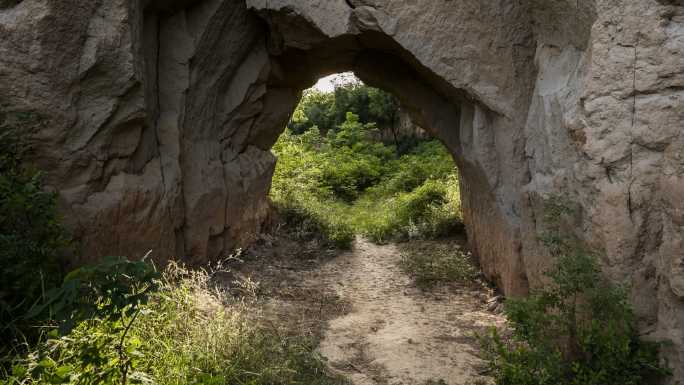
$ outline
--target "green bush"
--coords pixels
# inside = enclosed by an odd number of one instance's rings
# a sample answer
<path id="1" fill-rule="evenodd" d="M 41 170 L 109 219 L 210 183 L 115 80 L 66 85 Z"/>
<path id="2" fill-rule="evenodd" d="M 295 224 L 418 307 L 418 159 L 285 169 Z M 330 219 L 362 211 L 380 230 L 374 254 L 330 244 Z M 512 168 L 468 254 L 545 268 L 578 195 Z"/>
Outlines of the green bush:
<path id="1" fill-rule="evenodd" d="M 362 125 L 358 120 L 357 116 L 352 113 L 347 113 L 347 119 L 340 127 L 338 133 L 329 136 L 329 146 L 326 152 L 322 153 L 323 162 L 321 162 L 322 174 L 322 184 L 333 192 L 335 198 L 350 202 L 355 200 L 368 188 L 377 184 L 388 171 L 387 163 L 393 156 L 393 151 L 380 143 L 373 143 L 370 139 L 370 132 L 375 129 L 373 124 Z"/>
<path id="2" fill-rule="evenodd" d="M 410 192 L 419 187 L 428 179 L 439 180 L 443 180 L 455 175 L 455 166 L 453 160 L 442 144 L 435 140 L 418 142 L 413 149 L 399 159 L 392 162 L 391 166 L 391 170 L 383 181 L 369 190 L 369 195 L 386 196 L 404 192 Z"/>
<path id="3" fill-rule="evenodd" d="M 324 139 L 320 137 L 317 130 L 313 129 L 300 136 L 293 135 L 287 130 L 280 138 L 274 147 L 274 152 L 278 155 L 279 159 L 274 173 L 270 195 L 273 202 L 281 218 L 296 231 L 299 238 L 305 239 L 322 238 L 324 242 L 344 249 L 350 246 L 354 236 L 354 231 L 346 216 L 340 214 L 344 209 L 345 204 L 336 200 L 329 185 L 323 182 L 327 159 L 319 153 L 318 148 L 324 145 Z"/>
<path id="4" fill-rule="evenodd" d="M 37 314 L 47 312 L 49 321 L 35 326 L 46 331 L 45 338 L 32 346 L 28 346 L 28 353 L 19 355 L 13 359 L 11 371 L 1 383 L 7 385 L 28 383 L 43 384 L 63 383 L 68 384 L 119 384 L 139 377 L 134 370 L 135 363 L 140 355 L 140 340 L 130 336 L 130 330 L 156 286 L 156 274 L 152 266 L 143 261 L 134 262 L 121 258 L 108 258 L 99 264 L 80 268 L 68 274 L 61 286 L 48 292 L 43 303 L 32 308 L 29 312 Z"/>
<path id="5" fill-rule="evenodd" d="M 92 319 L 101 319 L 105 321 L 118 321 L 124 317 L 130 317 L 142 305 L 146 303 L 150 292 L 154 290 L 156 285 L 154 280 L 157 274 L 153 266 L 144 261 L 131 261 L 121 257 L 106 257 L 96 264 L 81 267 L 67 274 L 61 286 L 50 290 L 45 293 L 42 302 L 34 306 L 28 311 L 26 318 L 30 319 L 43 313 L 42 319 L 54 320 L 59 327 L 60 334 L 65 334 L 72 330 L 79 322 Z"/>
<path id="6" fill-rule="evenodd" d="M 392 239 L 425 238 L 434 238 L 455 233 L 462 229 L 462 223 L 460 217 L 460 199 L 457 176 L 453 174 L 447 178 L 438 180 L 428 179 L 416 188 L 409 192 L 401 192 L 388 197 L 378 196 L 376 192 L 359 200 L 355 208 L 355 222 L 357 230 L 373 240 L 380 243 Z"/>
<path id="7" fill-rule="evenodd" d="M 552 200 L 548 206 L 546 216 L 550 230 L 543 235 L 542 239 L 556 259 L 556 266 L 547 274 L 551 283 L 523 299 L 511 299 L 506 302 L 505 313 L 513 330 L 510 340 L 503 339 L 495 329 L 488 338 L 483 339 L 493 376 L 499 385 L 563 385 L 631 385 L 644 384 L 668 374 L 668 370 L 660 365 L 658 357 L 658 344 L 640 341 L 632 310 L 628 302 L 626 289 L 612 284 L 602 276 L 596 257 L 583 249 L 569 237 L 563 236 L 559 223 L 560 219 L 572 212 L 558 200 Z"/>
<path id="8" fill-rule="evenodd" d="M 332 200 L 323 200 L 306 192 L 301 193 L 281 194 L 278 200 L 274 200 L 279 215 L 298 239 L 305 240 L 321 239 L 323 243 L 335 247 L 345 249 L 350 247 L 355 235 L 355 231 L 348 217 L 346 204 Z"/>
<path id="9" fill-rule="evenodd" d="M 28 309 L 41 299 L 45 291 L 59 285 L 62 276 L 61 265 L 61 254 L 68 243 L 66 234 L 60 223 L 57 212 L 56 195 L 43 189 L 43 173 L 25 164 L 25 159 L 30 149 L 29 138 L 34 128 L 42 124 L 42 119 L 32 113 L 0 113 L 0 326 L 0 358 L 16 347 L 19 342 L 30 341 L 36 338 L 40 331 L 28 326 L 24 316 Z"/>

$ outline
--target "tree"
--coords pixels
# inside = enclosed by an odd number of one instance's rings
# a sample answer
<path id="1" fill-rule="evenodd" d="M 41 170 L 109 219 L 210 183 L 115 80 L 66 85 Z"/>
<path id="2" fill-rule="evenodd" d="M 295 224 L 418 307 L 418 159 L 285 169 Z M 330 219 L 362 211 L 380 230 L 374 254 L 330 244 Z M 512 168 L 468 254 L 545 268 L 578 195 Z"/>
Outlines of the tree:
<path id="1" fill-rule="evenodd" d="M 288 124 L 288 128 L 295 134 L 301 134 L 315 125 L 324 133 L 335 127 L 337 123 L 334 116 L 335 94 L 322 92 L 315 89 L 311 89 L 304 92 L 301 100 Z"/>
<path id="2" fill-rule="evenodd" d="M 374 88 L 369 88 L 369 111 L 371 115 L 371 119 L 375 121 L 379 126 L 389 128 L 392 133 L 398 156 L 400 147 L 398 137 L 398 129 L 397 125 L 399 117 L 399 102 L 394 96 L 381 90 Z"/>
<path id="3" fill-rule="evenodd" d="M 372 123 L 383 129 L 390 129 L 395 137 L 395 143 L 398 143 L 397 132 L 397 126 L 399 103 L 395 97 L 381 90 L 367 86 L 362 83 L 348 83 L 337 85 L 334 92 L 322 92 L 316 89 L 306 90 L 288 125 L 293 134 L 301 134 L 314 126 L 318 127 L 321 133 L 326 136 L 329 131 L 337 131 L 347 120 L 347 114 L 351 112 L 356 116 L 359 123 L 364 125 Z"/>

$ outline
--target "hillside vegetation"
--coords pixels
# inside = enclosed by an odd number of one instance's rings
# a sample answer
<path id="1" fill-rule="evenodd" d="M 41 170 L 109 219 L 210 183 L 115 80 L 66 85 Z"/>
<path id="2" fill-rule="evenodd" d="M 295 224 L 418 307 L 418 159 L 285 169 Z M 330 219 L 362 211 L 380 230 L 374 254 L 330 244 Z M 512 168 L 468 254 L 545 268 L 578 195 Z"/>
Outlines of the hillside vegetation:
<path id="1" fill-rule="evenodd" d="M 310 92 L 305 95 L 290 124 L 273 148 L 278 160 L 272 184 L 271 197 L 282 218 L 290 225 L 294 225 L 303 236 L 322 235 L 326 241 L 339 247 L 348 247 L 355 234 L 361 234 L 376 242 L 384 242 L 392 239 L 425 238 L 436 237 L 452 233 L 461 227 L 458 176 L 452 157 L 438 140 L 419 140 L 409 137 L 390 143 L 379 141 L 377 132 L 381 124 L 390 124 L 396 115 L 397 103 L 389 94 L 363 85 L 352 85 L 338 88 L 335 93 Z M 340 105 L 347 110 L 342 121 L 339 112 Z M 364 114 L 365 119 L 353 111 Z"/>

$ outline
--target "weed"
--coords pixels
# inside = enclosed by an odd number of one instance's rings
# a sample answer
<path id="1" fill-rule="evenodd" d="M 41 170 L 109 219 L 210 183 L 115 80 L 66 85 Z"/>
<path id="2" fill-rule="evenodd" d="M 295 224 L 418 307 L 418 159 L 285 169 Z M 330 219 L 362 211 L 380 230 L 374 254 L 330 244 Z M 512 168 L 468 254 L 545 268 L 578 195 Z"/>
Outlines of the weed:
<path id="1" fill-rule="evenodd" d="M 359 200 L 354 208 L 353 215 L 356 229 L 375 242 L 381 243 L 389 239 L 434 238 L 444 236 L 458 232 L 463 227 L 460 218 L 460 198 L 458 190 L 458 180 L 456 174 L 452 174 L 441 180 L 428 179 L 410 192 L 400 192 L 388 197 L 370 195 Z"/>

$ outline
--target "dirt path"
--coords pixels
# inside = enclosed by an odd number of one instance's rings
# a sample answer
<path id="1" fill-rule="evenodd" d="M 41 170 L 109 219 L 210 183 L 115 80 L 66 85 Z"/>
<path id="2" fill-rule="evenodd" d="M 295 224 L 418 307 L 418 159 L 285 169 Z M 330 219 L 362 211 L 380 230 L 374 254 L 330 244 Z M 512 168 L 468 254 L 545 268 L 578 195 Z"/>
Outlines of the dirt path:
<path id="1" fill-rule="evenodd" d="M 484 293 L 480 290 L 444 288 L 425 293 L 415 287 L 410 280 L 397 266 L 400 255 L 396 244 L 378 246 L 360 238 L 351 252 L 342 255 L 313 274 L 309 279 L 334 287 L 341 299 L 351 306 L 351 312 L 341 317 L 331 320 L 320 347 L 321 352 L 329 361 L 331 367 L 350 377 L 354 384 L 424 384 L 429 380 L 442 380 L 451 385 L 471 383 L 480 378 L 477 373 L 482 370 L 482 362 L 477 356 L 473 332 L 484 327 L 502 323 L 501 317 L 485 311 L 483 304 Z"/>
<path id="2" fill-rule="evenodd" d="M 319 333 L 322 337 L 320 352 L 328 361 L 331 370 L 349 377 L 355 385 L 379 384 L 404 385 L 446 384 L 450 385 L 473 384 L 478 380 L 487 380 L 479 375 L 485 367 L 477 355 L 477 342 L 473 334 L 490 326 L 503 324 L 503 317 L 487 311 L 487 302 L 492 294 L 485 289 L 476 285 L 439 287 L 425 292 L 417 288 L 408 276 L 400 270 L 397 263 L 400 258 L 399 245 L 375 245 L 359 237 L 352 249 L 322 263 L 300 257 L 299 261 L 312 266 L 304 270 L 264 265 L 260 273 L 269 275 L 275 283 L 274 295 L 270 300 L 267 311 L 292 327 L 313 330 L 319 325 Z"/>

